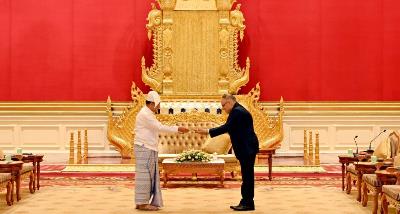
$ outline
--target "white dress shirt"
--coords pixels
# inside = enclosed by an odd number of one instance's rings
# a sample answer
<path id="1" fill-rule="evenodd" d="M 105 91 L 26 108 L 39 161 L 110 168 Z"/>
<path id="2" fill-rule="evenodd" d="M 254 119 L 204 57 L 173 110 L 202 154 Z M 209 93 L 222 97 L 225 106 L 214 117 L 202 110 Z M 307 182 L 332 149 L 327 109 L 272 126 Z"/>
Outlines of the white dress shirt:
<path id="1" fill-rule="evenodd" d="M 134 144 L 139 145 L 154 151 L 158 151 L 158 143 L 159 133 L 161 132 L 178 133 L 178 126 L 167 126 L 158 121 L 153 111 L 146 106 L 144 106 L 139 112 L 136 117 L 135 127 L 134 132 L 135 130 L 135 135 Z"/>

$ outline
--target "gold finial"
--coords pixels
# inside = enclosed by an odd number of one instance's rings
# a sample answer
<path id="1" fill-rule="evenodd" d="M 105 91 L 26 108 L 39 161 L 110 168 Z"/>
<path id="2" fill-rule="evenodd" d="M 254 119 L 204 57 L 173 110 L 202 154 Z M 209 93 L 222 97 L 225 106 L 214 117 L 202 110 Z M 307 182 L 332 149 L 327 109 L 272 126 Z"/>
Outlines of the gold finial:
<path id="1" fill-rule="evenodd" d="M 241 4 L 237 4 L 235 10 L 240 10 Z"/>
<path id="2" fill-rule="evenodd" d="M 68 163 L 70 164 L 74 164 L 74 134 L 72 131 L 70 134 L 70 152 L 69 161 Z"/>
<path id="3" fill-rule="evenodd" d="M 303 150 L 304 154 L 303 160 L 304 158 L 304 163 L 306 166 L 308 158 L 308 153 L 307 149 L 308 151 L 307 136 L 307 131 L 308 130 L 304 129 L 304 146 Z"/>
<path id="4" fill-rule="evenodd" d="M 320 154 L 319 143 L 319 133 L 317 130 L 316 134 L 315 151 L 315 163 L 316 165 L 320 165 L 320 159 L 319 152 Z"/>
<path id="5" fill-rule="evenodd" d="M 84 151 L 83 160 L 86 165 L 88 162 L 88 133 L 86 128 L 84 131 Z"/>
<path id="6" fill-rule="evenodd" d="M 312 132 L 313 134 L 312 130 L 310 131 L 309 132 L 309 146 L 308 150 L 309 154 L 308 152 L 309 156 L 309 163 L 312 164 L 314 160 L 313 153 L 313 143 Z"/>
<path id="7" fill-rule="evenodd" d="M 82 131 L 78 130 L 78 135 L 77 150 L 77 164 L 81 164 L 82 163 L 82 159 L 81 146 L 81 132 Z"/>

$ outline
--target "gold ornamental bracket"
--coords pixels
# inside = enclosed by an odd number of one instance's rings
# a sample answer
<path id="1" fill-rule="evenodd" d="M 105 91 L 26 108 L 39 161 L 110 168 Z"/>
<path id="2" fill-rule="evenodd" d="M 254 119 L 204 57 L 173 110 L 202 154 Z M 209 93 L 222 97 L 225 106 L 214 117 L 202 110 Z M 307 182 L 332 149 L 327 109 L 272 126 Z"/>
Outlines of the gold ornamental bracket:
<path id="1" fill-rule="evenodd" d="M 160 55 L 162 52 L 159 45 L 162 41 L 162 34 L 161 36 L 162 28 L 162 11 L 156 8 L 155 4 L 151 2 L 151 10 L 148 15 L 146 19 L 148 22 L 146 26 L 147 31 L 149 40 L 153 39 L 153 56 L 154 60 L 152 65 L 147 69 L 145 59 L 143 56 L 141 60 L 142 74 L 142 81 L 148 85 L 154 90 L 161 93 L 162 89 L 161 83 L 163 78 L 163 74 L 159 68 L 160 63 L 158 59 L 160 59 Z"/>
<path id="2" fill-rule="evenodd" d="M 240 33 L 240 40 L 242 41 L 244 37 L 244 29 L 247 27 L 242 23 L 246 20 L 245 19 L 242 12 L 240 10 L 241 4 L 237 4 L 235 10 L 231 11 L 230 13 L 230 17 L 232 26 L 236 28 Z"/>
<path id="3" fill-rule="evenodd" d="M 131 94 L 132 102 L 129 106 L 125 107 L 122 114 L 118 115 L 114 117 L 112 106 L 111 99 L 112 98 L 108 97 L 106 108 L 108 118 L 107 137 L 109 141 L 116 149 L 121 154 L 122 158 L 128 159 L 133 158 L 133 143 L 134 133 L 132 133 L 134 126 L 137 114 L 140 110 L 145 104 L 145 97 L 142 91 L 138 88 L 134 82 L 132 82 L 131 90 Z"/>
<path id="4" fill-rule="evenodd" d="M 158 7 L 152 2 L 152 9 L 148 14 L 146 27 L 149 39 L 153 45 L 153 63 L 150 67 L 146 67 L 146 59 L 142 56 L 142 81 L 151 88 L 163 95 L 187 96 L 219 95 L 226 93 L 236 94 L 242 86 L 248 83 L 249 79 L 250 59 L 247 58 L 245 67 L 241 68 L 238 63 L 238 42 L 244 39 L 245 22 L 244 14 L 240 10 L 241 4 L 232 9 L 235 0 L 157 0 Z"/>
<path id="5" fill-rule="evenodd" d="M 158 10 L 153 2 L 152 4 L 151 2 L 151 6 L 152 10 L 149 13 L 147 18 L 146 19 L 148 22 L 148 24 L 146 24 L 146 27 L 148 31 L 148 39 L 150 40 L 152 36 L 152 31 L 156 29 L 156 27 L 160 25 L 162 20 L 162 14 L 161 10 Z"/>
<path id="6" fill-rule="evenodd" d="M 279 148 L 284 136 L 283 127 L 284 104 L 282 96 L 279 103 L 278 111 L 278 115 L 274 116 L 269 115 L 267 110 L 260 106 L 259 101 L 260 96 L 261 92 L 260 87 L 258 82 L 254 88 L 246 95 L 241 96 L 237 96 L 238 102 L 242 104 L 252 115 L 253 119 L 254 128 L 260 143 L 260 149 L 273 148 Z"/>

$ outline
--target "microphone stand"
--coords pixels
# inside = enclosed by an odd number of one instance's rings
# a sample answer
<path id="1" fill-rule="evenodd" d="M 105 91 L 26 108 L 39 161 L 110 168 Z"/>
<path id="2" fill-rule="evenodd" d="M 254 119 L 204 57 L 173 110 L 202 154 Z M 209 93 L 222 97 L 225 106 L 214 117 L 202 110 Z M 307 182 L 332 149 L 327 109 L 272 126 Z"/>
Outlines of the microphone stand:
<path id="1" fill-rule="evenodd" d="M 358 155 L 358 145 L 356 139 L 358 136 L 355 136 L 353 140 L 354 140 L 356 147 L 356 151 L 355 156 Z"/>
<path id="2" fill-rule="evenodd" d="M 375 151 L 371 149 L 371 145 L 373 141 L 383 133 L 386 132 L 386 128 L 385 130 L 381 131 L 378 135 L 369 142 L 369 149 L 365 151 L 368 153 L 371 154 Z"/>

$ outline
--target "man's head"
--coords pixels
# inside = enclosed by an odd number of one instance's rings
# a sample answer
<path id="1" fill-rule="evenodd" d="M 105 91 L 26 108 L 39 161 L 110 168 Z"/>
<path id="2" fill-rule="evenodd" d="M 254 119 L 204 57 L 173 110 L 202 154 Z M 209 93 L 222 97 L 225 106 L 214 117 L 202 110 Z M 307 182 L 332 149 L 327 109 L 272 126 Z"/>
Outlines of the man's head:
<path id="1" fill-rule="evenodd" d="M 222 108 L 225 112 L 229 114 L 233 108 L 235 103 L 236 103 L 236 98 L 232 95 L 228 94 L 224 94 L 221 99 L 221 104 Z"/>
<path id="2" fill-rule="evenodd" d="M 147 94 L 146 99 L 146 106 L 151 110 L 156 113 L 157 113 L 159 108 L 160 108 L 160 97 L 157 92 L 153 91 L 151 91 Z"/>

